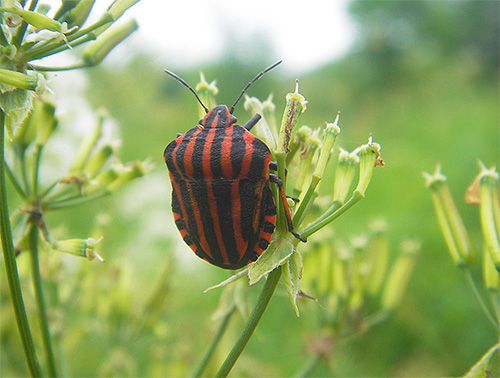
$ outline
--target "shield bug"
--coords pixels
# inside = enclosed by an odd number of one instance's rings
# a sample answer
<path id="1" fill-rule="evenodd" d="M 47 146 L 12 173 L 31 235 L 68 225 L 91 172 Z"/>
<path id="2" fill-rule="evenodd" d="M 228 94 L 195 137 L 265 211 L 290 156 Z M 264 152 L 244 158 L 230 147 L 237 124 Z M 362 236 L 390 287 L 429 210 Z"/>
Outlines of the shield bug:
<path id="1" fill-rule="evenodd" d="M 278 185 L 288 224 L 289 231 L 297 238 L 305 242 L 294 230 L 281 178 L 270 170 L 276 170 L 276 165 L 271 160 L 271 153 L 267 145 L 249 131 L 262 117 L 256 113 L 244 126 L 236 125 L 237 120 L 233 113 L 235 107 L 249 87 L 263 75 L 281 63 L 280 61 L 261 72 L 246 85 L 230 109 L 225 105 L 218 105 L 210 110 L 204 105 L 195 90 L 181 78 L 166 69 L 165 72 L 190 90 L 207 113 L 199 124 L 173 140 L 164 150 L 164 159 L 168 169 L 172 186 L 172 207 L 175 223 L 186 244 L 201 258 L 216 266 L 226 269 L 238 269 L 254 261 L 265 251 L 269 244 L 276 225 L 276 205 L 270 186 L 271 181 Z"/>

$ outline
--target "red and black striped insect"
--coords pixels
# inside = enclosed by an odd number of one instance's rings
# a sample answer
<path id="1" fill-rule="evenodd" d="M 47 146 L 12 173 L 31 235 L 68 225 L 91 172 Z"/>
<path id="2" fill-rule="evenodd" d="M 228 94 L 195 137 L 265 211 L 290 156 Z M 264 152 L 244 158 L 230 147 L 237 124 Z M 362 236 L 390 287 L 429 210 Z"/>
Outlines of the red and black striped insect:
<path id="1" fill-rule="evenodd" d="M 266 144 L 248 131 L 262 118 L 257 113 L 244 126 L 236 125 L 237 119 L 232 114 L 236 105 L 253 82 L 278 65 L 281 61 L 267 68 L 248 83 L 230 109 L 225 105 L 218 105 L 211 110 L 204 105 L 194 89 L 178 76 L 167 70 L 165 72 L 188 88 L 195 96 L 206 112 L 205 117 L 199 121 L 199 125 L 180 135 L 167 146 L 164 152 L 164 159 L 168 169 L 173 189 L 172 194 L 172 208 L 176 226 L 187 245 L 201 258 L 216 266 L 226 269 L 238 269 L 254 261 L 265 251 L 269 244 L 276 225 L 276 205 L 270 186 L 271 181 L 279 186 L 281 199 L 284 206 L 290 232 L 301 241 L 305 241 L 294 231 L 281 178 L 277 174 L 271 173 L 270 169 L 276 170 L 276 165 L 271 160 L 271 153 Z"/>

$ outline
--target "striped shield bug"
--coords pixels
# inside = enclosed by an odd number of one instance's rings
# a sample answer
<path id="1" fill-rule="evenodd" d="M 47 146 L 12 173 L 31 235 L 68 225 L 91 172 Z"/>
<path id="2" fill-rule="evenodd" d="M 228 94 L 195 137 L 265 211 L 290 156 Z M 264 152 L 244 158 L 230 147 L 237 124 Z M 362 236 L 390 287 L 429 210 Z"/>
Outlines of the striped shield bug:
<path id="1" fill-rule="evenodd" d="M 225 105 L 218 105 L 210 110 L 204 105 L 195 90 L 181 78 L 166 69 L 165 72 L 185 86 L 194 94 L 206 113 L 199 125 L 178 136 L 165 148 L 164 157 L 172 185 L 172 199 L 171 204 L 175 223 L 186 244 L 201 258 L 216 266 L 226 269 L 238 269 L 254 261 L 265 251 L 269 244 L 276 225 L 276 205 L 270 186 L 271 181 L 278 185 L 281 199 L 284 207 L 289 230 L 297 239 L 306 242 L 294 231 L 281 177 L 269 170 L 276 170 L 276 164 L 271 161 L 271 153 L 267 145 L 249 131 L 260 119 L 261 115 L 255 114 L 244 126 L 236 125 L 237 120 L 233 113 L 234 109 L 248 88 L 263 75 L 281 63 L 281 60 L 261 72 L 246 85 L 230 109 Z"/>

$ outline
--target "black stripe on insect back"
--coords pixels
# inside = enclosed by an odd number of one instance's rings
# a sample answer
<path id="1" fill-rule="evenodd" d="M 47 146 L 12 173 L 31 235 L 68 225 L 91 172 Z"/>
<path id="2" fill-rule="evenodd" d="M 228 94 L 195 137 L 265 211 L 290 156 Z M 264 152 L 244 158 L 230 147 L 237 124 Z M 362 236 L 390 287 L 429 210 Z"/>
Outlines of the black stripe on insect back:
<path id="1" fill-rule="evenodd" d="M 193 134 L 198 131 L 198 127 L 194 127 L 186 132 L 179 145 L 177 149 L 176 155 L 175 158 L 176 164 L 177 162 L 179 172 L 183 175 L 185 174 L 185 167 L 184 163 L 185 161 L 184 159 L 186 151 L 187 146 L 191 139 Z"/>
<path id="2" fill-rule="evenodd" d="M 246 152 L 246 144 L 243 138 L 244 132 L 245 134 L 245 129 L 239 126 L 234 126 L 233 129 L 232 143 L 231 145 L 230 156 L 232 164 L 233 172 L 233 177 L 237 177 L 240 173 L 242 168 L 243 157 Z"/>

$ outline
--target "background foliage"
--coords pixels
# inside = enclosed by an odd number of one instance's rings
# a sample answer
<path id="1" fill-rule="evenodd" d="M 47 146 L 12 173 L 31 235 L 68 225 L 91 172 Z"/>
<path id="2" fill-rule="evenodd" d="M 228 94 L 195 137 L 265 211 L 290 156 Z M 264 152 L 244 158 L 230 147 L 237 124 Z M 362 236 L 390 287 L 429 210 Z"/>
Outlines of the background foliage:
<path id="1" fill-rule="evenodd" d="M 453 266 L 440 233 L 421 172 L 441 163 L 477 251 L 481 250 L 477 209 L 459 201 L 478 171 L 476 158 L 491 166 L 499 163 L 499 2 L 487 1 L 436 2 L 405 2 L 353 1 L 349 9 L 359 28 L 359 40 L 347 56 L 300 76 L 301 91 L 310 103 L 300 121 L 313 127 L 341 111 L 342 145 L 351 149 L 365 142 L 370 131 L 381 145 L 386 167 L 376 172 L 365 201 L 334 224 L 335 237 L 348 239 L 365 231 L 370 220 L 386 219 L 393 250 L 404 237 L 416 237 L 423 242 L 422 252 L 404 302 L 394 316 L 358 339 L 335 350 L 334 359 L 340 376 L 456 376 L 464 374 L 497 339 L 476 303 L 460 271 Z M 96 213 L 113 210 L 114 217 L 105 228 L 105 265 L 77 261 L 93 274 L 94 284 L 80 282 L 74 300 L 77 305 L 58 309 L 64 313 L 64 349 L 72 376 L 81 376 L 116 373 L 115 366 L 122 366 L 122 375 L 187 375 L 202 355 L 217 325 L 211 318 L 220 295 L 217 291 L 203 294 L 203 290 L 227 277 L 226 273 L 197 260 L 178 237 L 169 211 L 170 186 L 162 157 L 163 149 L 176 134 L 194 126 L 199 117 L 193 95 L 163 73 L 162 68 L 173 69 L 190 83 L 196 83 L 201 68 L 208 80 L 217 79 L 220 103 L 231 103 L 251 76 L 280 57 L 262 56 L 247 61 L 246 56 L 232 55 L 230 45 L 226 56 L 188 70 L 172 67 L 148 53 L 135 56 L 120 67 L 105 66 L 88 70 L 87 98 L 94 108 L 105 107 L 120 126 L 122 141 L 121 155 L 125 161 L 151 157 L 158 169 L 111 200 L 105 199 L 77 211 L 52 214 L 51 224 L 60 223 L 72 233 L 87 233 Z M 317 332 L 314 303 L 301 302 L 301 317 L 297 319 L 281 287 L 236 368 L 240 375 L 293 376 L 306 362 L 309 342 Z M 129 329 L 127 317 L 142 316 L 133 312 L 157 277 L 164 277 L 165 304 L 157 321 L 147 329 L 161 342 L 151 343 L 144 333 Z M 264 99 L 273 91 L 278 110 L 283 108 L 285 94 L 293 89 L 295 77 L 287 77 L 277 70 L 251 88 L 251 94 Z M 7 306 L 2 306 L 2 349 L 12 351 L 17 342 Z M 121 296 L 105 310 L 81 303 L 106 290 L 117 290 Z M 6 375 L 16 375 L 23 371 L 22 356 L 2 352 L 1 364 Z M 231 324 L 229 334 L 235 337 L 244 321 L 239 316 Z M 243 123 L 248 116 L 240 105 L 235 114 Z M 231 344 L 231 336 L 220 349 L 221 360 Z M 328 194 L 333 183 L 326 178 L 321 190 Z M 319 376 L 329 373 L 321 365 L 313 373 Z M 258 290 L 247 291 L 252 298 Z M 78 276 L 62 278 L 78 281 Z M 113 367 L 102 367 L 104 361 Z"/>

